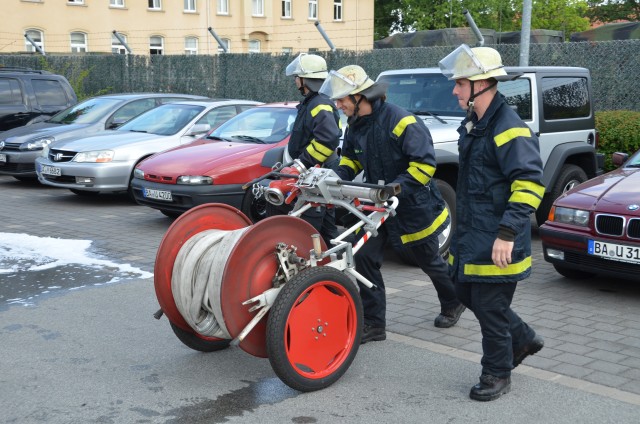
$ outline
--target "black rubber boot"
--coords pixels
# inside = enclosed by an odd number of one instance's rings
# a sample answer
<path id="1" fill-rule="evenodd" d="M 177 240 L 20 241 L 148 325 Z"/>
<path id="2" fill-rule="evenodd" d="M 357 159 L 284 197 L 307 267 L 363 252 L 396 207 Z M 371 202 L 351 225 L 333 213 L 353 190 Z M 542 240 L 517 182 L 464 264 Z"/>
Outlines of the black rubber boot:
<path id="1" fill-rule="evenodd" d="M 544 345 L 544 341 L 542 337 L 535 335 L 534 338 L 521 349 L 516 352 L 513 352 L 513 366 L 514 368 L 521 364 L 525 358 L 538 352 L 542 349 Z"/>
<path id="2" fill-rule="evenodd" d="M 472 387 L 469 395 L 471 399 L 482 401 L 492 401 L 509 392 L 511 387 L 511 382 L 510 377 L 501 378 L 488 374 L 481 374 L 479 383 Z"/>
<path id="3" fill-rule="evenodd" d="M 381 341 L 386 340 L 386 332 L 384 327 L 373 327 L 366 325 L 363 328 L 361 340 L 361 344 L 364 344 L 370 341 Z"/>
<path id="4" fill-rule="evenodd" d="M 448 328 L 454 326 L 458 321 L 461 315 L 466 308 L 463 304 L 459 304 L 458 306 L 452 309 L 445 311 L 441 312 L 441 314 L 437 316 L 434 322 L 434 326 L 440 328 Z"/>

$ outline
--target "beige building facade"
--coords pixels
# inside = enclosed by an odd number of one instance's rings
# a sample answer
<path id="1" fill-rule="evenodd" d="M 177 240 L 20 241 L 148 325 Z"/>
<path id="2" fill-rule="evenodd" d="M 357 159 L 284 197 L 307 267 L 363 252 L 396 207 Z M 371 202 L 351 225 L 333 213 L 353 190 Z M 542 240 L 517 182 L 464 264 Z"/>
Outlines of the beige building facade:
<path id="1" fill-rule="evenodd" d="M 327 51 L 332 49 L 361 51 L 373 49 L 374 0 L 3 0 L 3 7 L 0 13 L 0 54 L 8 54 L 41 51 L 45 54 L 128 53 L 140 55 L 157 54 L 221 54 L 226 49 L 228 53 L 292 53 L 312 51 Z"/>

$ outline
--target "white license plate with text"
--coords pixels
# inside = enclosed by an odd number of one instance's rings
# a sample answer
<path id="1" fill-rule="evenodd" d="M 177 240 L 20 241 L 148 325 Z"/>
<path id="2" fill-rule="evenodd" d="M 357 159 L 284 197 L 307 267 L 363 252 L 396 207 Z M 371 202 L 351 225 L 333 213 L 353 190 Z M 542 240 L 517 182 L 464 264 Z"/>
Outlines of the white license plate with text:
<path id="1" fill-rule="evenodd" d="M 149 189 L 145 188 L 143 192 L 145 198 L 149 198 L 159 200 L 168 201 L 172 201 L 172 193 L 169 191 L 163 190 Z"/>
<path id="2" fill-rule="evenodd" d="M 0 162 L 6 163 L 7 162 L 7 158 L 6 154 L 0 154 Z"/>
<path id="3" fill-rule="evenodd" d="M 41 173 L 43 174 L 55 176 L 61 176 L 61 168 L 52 166 L 42 165 L 41 169 Z"/>
<path id="4" fill-rule="evenodd" d="M 628 262 L 640 264 L 640 246 L 632 246 L 605 242 L 594 240 L 588 240 L 588 254 L 605 258 L 617 261 Z"/>

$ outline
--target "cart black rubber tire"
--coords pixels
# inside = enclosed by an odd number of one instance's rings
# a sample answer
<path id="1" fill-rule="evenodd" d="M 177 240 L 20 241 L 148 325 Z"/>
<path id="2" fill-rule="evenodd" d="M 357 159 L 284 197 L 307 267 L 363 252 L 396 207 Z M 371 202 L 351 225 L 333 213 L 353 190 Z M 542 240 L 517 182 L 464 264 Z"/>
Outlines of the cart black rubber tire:
<path id="1" fill-rule="evenodd" d="M 277 376 L 289 387 L 304 392 L 316 391 L 328 387 L 339 379 L 347 371 L 358 351 L 362 334 L 363 318 L 362 304 L 356 284 L 345 274 L 331 267 L 320 266 L 305 269 L 287 282 L 280 292 L 269 313 L 266 334 L 267 351 L 269 360 Z M 301 316 L 308 318 L 305 314 L 305 301 L 310 302 L 312 307 L 322 306 L 315 309 L 313 317 L 320 315 L 329 321 L 317 324 L 313 318 L 314 326 L 308 325 L 308 334 L 294 333 L 293 320 Z M 322 348 L 328 345 L 332 350 L 326 349 L 331 360 L 327 361 L 325 369 L 305 371 L 306 364 L 296 362 L 292 364 L 292 358 L 299 354 L 308 355 L 314 359 L 322 356 Z M 333 320 L 331 308 L 346 301 L 346 328 L 343 335 L 330 324 L 339 325 L 339 320 Z M 317 339 L 320 334 L 330 336 L 326 339 L 320 338 L 318 349 L 304 349 L 305 341 Z M 327 292 L 331 295 L 337 295 L 335 301 L 325 301 L 319 306 L 319 298 L 324 296 Z M 332 305 L 327 309 L 325 305 Z"/>
<path id="2" fill-rule="evenodd" d="M 553 202 L 565 192 L 583 182 L 587 181 L 588 177 L 584 170 L 576 165 L 570 164 L 564 164 L 555 183 L 551 190 L 545 194 L 541 203 L 536 211 L 536 221 L 539 227 L 547 220 Z"/>
<path id="3" fill-rule="evenodd" d="M 227 348 L 232 340 L 226 339 L 210 338 L 206 338 L 202 336 L 198 336 L 196 333 L 186 331 L 170 322 L 171 327 L 174 333 L 183 344 L 194 350 L 207 353 L 221 350 Z"/>
<path id="4" fill-rule="evenodd" d="M 587 279 L 595 276 L 594 273 L 576 269 L 567 267 L 554 263 L 553 266 L 557 272 L 566 278 L 574 280 L 578 280 Z"/>

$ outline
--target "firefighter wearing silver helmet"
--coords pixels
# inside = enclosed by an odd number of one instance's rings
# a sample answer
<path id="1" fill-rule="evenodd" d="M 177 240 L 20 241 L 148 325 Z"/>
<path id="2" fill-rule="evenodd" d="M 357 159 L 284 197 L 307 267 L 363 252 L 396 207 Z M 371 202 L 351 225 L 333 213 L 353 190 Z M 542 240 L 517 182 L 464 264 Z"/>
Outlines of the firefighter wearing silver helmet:
<path id="1" fill-rule="evenodd" d="M 483 351 L 481 376 L 478 383 L 471 388 L 469 397 L 482 401 L 494 400 L 511 390 L 511 371 L 527 357 L 541 350 L 545 342 L 510 308 L 517 282 L 529 276 L 531 271 L 531 239 L 530 216 L 539 205 L 544 194 L 542 165 L 537 137 L 508 104 L 498 90 L 498 81 L 515 79 L 503 67 L 500 55 L 495 49 L 484 47 L 471 48 L 463 44 L 439 63 L 443 74 L 456 82 L 453 94 L 467 114 L 458 130 L 459 169 L 456 189 L 457 217 L 450 251 L 449 262 L 458 298 L 474 313 L 480 325 Z"/>
<path id="2" fill-rule="evenodd" d="M 301 53 L 286 67 L 285 75 L 294 77 L 296 86 L 304 98 L 297 107 L 297 115 L 292 127 L 288 148 L 289 155 L 293 159 L 298 159 L 308 168 L 318 165 L 329 168 L 336 168 L 340 157 L 336 154 L 342 132 L 339 114 L 333 102 L 324 95 L 319 94 L 318 91 L 327 76 L 327 66 L 324 58 L 318 55 Z M 338 233 L 335 223 L 335 212 L 324 207 L 308 209 L 301 217 L 314 226 L 322 236 L 328 246 L 331 239 L 337 237 Z M 290 206 L 278 207 L 268 204 L 267 209 L 269 215 L 288 213 Z"/>
<path id="3" fill-rule="evenodd" d="M 439 190 L 433 179 L 436 167 L 435 153 L 430 133 L 421 119 L 396 105 L 386 102 L 386 86 L 373 81 L 360 66 L 352 65 L 331 72 L 320 90 L 336 101 L 337 105 L 349 118 L 342 151 L 342 157 L 337 172 L 343 180 L 352 180 L 361 172 L 365 181 L 373 183 L 399 183 L 401 187 L 396 216 L 387 220 L 378 230 L 378 236 L 370 239 L 355 256 L 356 270 L 377 286 L 372 290 L 360 284 L 360 290 L 364 311 L 364 324 L 362 343 L 386 339 L 386 299 L 384 282 L 380 271 L 387 240 L 403 246 L 408 255 L 413 256 L 423 271 L 428 274 L 437 292 L 442 312 L 435 318 L 434 326 L 444 328 L 454 326 L 465 308 L 456 298 L 454 288 L 448 274 L 447 264 L 440 255 L 438 237 L 450 222 L 449 214 Z"/>

